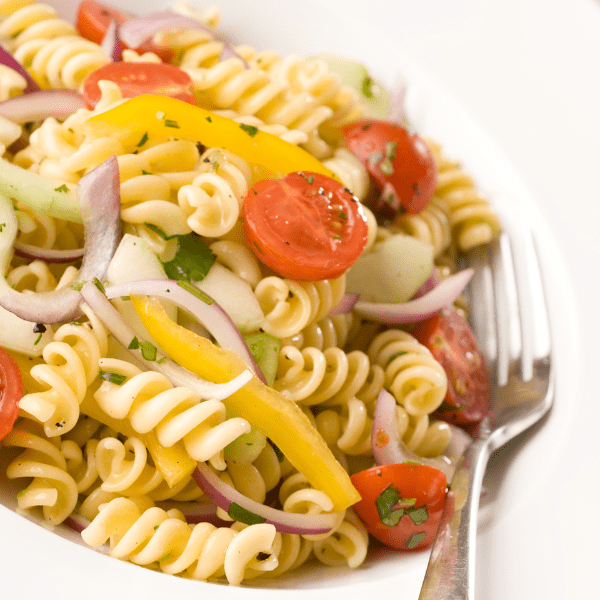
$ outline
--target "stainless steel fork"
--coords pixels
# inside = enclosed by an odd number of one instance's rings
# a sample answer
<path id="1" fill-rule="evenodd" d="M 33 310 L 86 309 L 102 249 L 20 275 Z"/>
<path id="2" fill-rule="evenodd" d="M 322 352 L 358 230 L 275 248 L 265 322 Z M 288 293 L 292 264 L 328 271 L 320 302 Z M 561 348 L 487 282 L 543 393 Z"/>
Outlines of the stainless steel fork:
<path id="1" fill-rule="evenodd" d="M 504 231 L 499 240 L 490 246 L 472 251 L 466 259 L 467 265 L 476 269 L 469 291 L 471 311 L 470 320 L 487 362 L 492 380 L 493 393 L 490 413 L 480 425 L 477 438 L 466 450 L 459 463 L 450 485 L 448 500 L 431 554 L 419 600 L 474 600 L 475 554 L 479 502 L 486 465 L 492 453 L 540 420 L 550 410 L 554 395 L 554 377 L 551 338 L 547 304 L 537 247 L 533 234 L 513 229 Z"/>

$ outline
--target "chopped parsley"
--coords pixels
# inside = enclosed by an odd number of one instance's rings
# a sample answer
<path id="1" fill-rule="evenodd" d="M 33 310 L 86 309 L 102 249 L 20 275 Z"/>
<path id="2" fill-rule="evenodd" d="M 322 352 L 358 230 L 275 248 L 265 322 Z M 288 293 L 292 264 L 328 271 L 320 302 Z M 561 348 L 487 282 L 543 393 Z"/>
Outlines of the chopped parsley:
<path id="1" fill-rule="evenodd" d="M 306 180 L 309 184 L 310 185 L 312 185 L 314 181 L 314 175 L 312 175 L 312 174 L 308 176 L 304 173 L 302 172 L 298 172 L 298 176 L 299 175 Z M 323 190 L 324 192 L 323 188 L 320 188 L 319 193 L 322 193 Z"/>
<path id="2" fill-rule="evenodd" d="M 151 342 L 147 341 L 140 343 L 137 337 L 138 336 L 134 336 L 127 349 L 134 350 L 139 349 L 144 359 L 150 361 L 155 361 L 157 356 L 157 348 Z"/>
<path id="3" fill-rule="evenodd" d="M 267 519 L 251 512 L 234 502 L 232 502 L 229 507 L 228 511 L 228 515 L 233 519 L 239 522 L 250 525 L 255 524 L 264 523 Z"/>
<path id="4" fill-rule="evenodd" d="M 166 127 L 175 128 L 179 128 L 177 121 L 169 119 L 166 119 L 165 121 L 165 125 Z"/>
<path id="5" fill-rule="evenodd" d="M 122 385 L 126 381 L 127 377 L 124 375 L 108 371 L 100 370 L 99 373 L 99 378 L 101 379 L 117 385 Z"/>
<path id="6" fill-rule="evenodd" d="M 251 137 L 253 137 L 257 134 L 259 130 L 256 126 L 249 125 L 242 123 L 241 122 L 240 127 L 240 128 Z"/>
<path id="7" fill-rule="evenodd" d="M 94 278 L 92 281 L 93 284 L 105 295 L 106 295 L 106 292 L 103 285 L 98 278 Z"/>
<path id="8" fill-rule="evenodd" d="M 191 283 L 185 280 L 180 280 L 176 283 L 178 285 L 204 302 L 209 305 L 214 304 L 215 300 L 203 292 Z"/>
<path id="9" fill-rule="evenodd" d="M 172 236 L 177 238 L 177 245 L 175 253 L 171 261 L 163 262 L 163 266 L 168 277 L 177 280 L 185 280 L 191 283 L 201 281 L 208 273 L 216 260 L 216 256 L 197 234 L 191 234 Z"/>
<path id="10" fill-rule="evenodd" d="M 137 147 L 140 147 L 144 145 L 148 140 L 148 134 L 149 133 L 145 132 L 139 142 L 137 143 Z"/>
<path id="11" fill-rule="evenodd" d="M 366 76 L 363 81 L 361 86 L 362 94 L 367 98 L 373 98 L 374 94 L 372 88 L 374 83 L 371 77 L 370 76 Z"/>
<path id="12" fill-rule="evenodd" d="M 412 549 L 419 545 L 425 538 L 426 536 L 426 532 L 421 532 L 413 534 L 407 541 L 406 544 L 406 548 L 408 549 Z"/>
<path id="13" fill-rule="evenodd" d="M 178 236 L 176 235 L 169 235 L 164 232 L 164 231 L 154 224 L 149 222 L 143 222 L 144 226 L 152 231 L 158 235 L 164 240 L 167 241 L 176 237 Z"/>
<path id="14" fill-rule="evenodd" d="M 55 188 L 54 191 L 63 193 L 67 193 L 69 190 L 65 183 L 59 187 Z"/>
<path id="15" fill-rule="evenodd" d="M 6 225 L 5 221 L 4 223 L 1 223 L 0 226 L 0 232 L 2 232 L 4 227 L 6 226 Z"/>

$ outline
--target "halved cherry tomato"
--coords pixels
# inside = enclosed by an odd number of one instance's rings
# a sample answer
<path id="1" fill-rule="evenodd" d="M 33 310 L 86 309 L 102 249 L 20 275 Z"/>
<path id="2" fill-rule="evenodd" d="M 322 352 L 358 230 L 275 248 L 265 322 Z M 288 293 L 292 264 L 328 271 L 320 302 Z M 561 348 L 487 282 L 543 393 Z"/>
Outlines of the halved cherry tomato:
<path id="1" fill-rule="evenodd" d="M 117 83 L 124 98 L 130 98 L 144 94 L 150 94 L 167 96 L 185 101 L 191 104 L 195 104 L 195 100 L 192 90 L 192 81 L 189 75 L 177 67 L 167 64 L 145 63 L 135 62 L 131 63 L 117 62 L 104 65 L 88 75 L 83 84 L 83 92 L 84 100 L 88 108 L 92 109 L 100 99 L 101 93 L 98 84 L 99 80 L 109 80 Z"/>
<path id="2" fill-rule="evenodd" d="M 400 550 L 417 550 L 431 545 L 434 541 L 446 501 L 447 479 L 443 472 L 432 467 L 413 463 L 401 463 L 373 467 L 351 476 L 351 481 L 363 498 L 353 507 L 371 535 L 389 547 Z"/>
<path id="3" fill-rule="evenodd" d="M 4 438 L 12 429 L 18 415 L 18 404 L 23 395 L 23 384 L 19 368 L 15 360 L 4 350 L 0 347 L 0 440 Z"/>
<path id="4" fill-rule="evenodd" d="M 445 369 L 448 379 L 448 391 L 444 401 L 433 415 L 438 418 L 454 424 L 465 425 L 480 422 L 488 412 L 491 394 L 489 377 L 485 362 L 474 335 L 466 320 L 453 308 L 449 308 L 418 324 L 412 333 L 417 340 L 426 346 Z"/>
<path id="5" fill-rule="evenodd" d="M 250 189 L 245 198 L 243 208 L 245 230 L 250 246 L 260 261 L 282 276 L 299 281 L 313 281 L 339 277 L 361 254 L 366 244 L 368 231 L 365 217 L 358 199 L 339 182 L 322 174 L 311 172 L 288 173 L 283 179 L 265 179 L 258 182 Z"/>
<path id="6" fill-rule="evenodd" d="M 404 127 L 391 122 L 376 120 L 362 120 L 347 125 L 343 131 L 348 149 L 361 160 L 381 190 L 389 184 L 396 194 L 385 194 L 374 209 L 383 216 L 392 217 L 401 208 L 410 213 L 418 213 L 426 207 L 435 191 L 437 182 L 437 167 L 432 153 L 427 145 L 419 136 L 409 133 Z"/>
<path id="7" fill-rule="evenodd" d="M 117 10 L 109 6 L 93 0 L 83 0 L 78 7 L 76 18 L 76 27 L 80 34 L 87 39 L 96 43 L 100 44 L 112 20 L 114 20 L 120 25 L 135 15 L 129 12 Z M 161 48 L 155 45 L 150 39 L 134 50 L 141 54 L 148 52 L 154 52 L 164 61 L 169 63 L 172 58 L 173 54 L 172 50 L 165 48 Z"/>

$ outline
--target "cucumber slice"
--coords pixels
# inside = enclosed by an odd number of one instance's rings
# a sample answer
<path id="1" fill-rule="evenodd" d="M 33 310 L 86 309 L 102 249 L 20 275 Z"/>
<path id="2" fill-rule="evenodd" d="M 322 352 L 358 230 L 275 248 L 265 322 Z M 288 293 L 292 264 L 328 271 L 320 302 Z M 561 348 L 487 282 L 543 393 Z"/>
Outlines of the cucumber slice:
<path id="1" fill-rule="evenodd" d="M 82 221 L 76 194 L 69 190 L 66 186 L 12 164 L 0 158 L 0 192 L 10 198 L 14 198 L 38 212 L 50 216 L 81 223 Z"/>
<path id="2" fill-rule="evenodd" d="M 265 377 L 268 386 L 272 386 L 275 379 L 278 362 L 278 357 L 282 342 L 281 339 L 275 337 L 265 332 L 255 332 L 244 336 L 247 344 L 258 365 Z"/>
<path id="3" fill-rule="evenodd" d="M 398 234 L 392 236 L 380 245 L 376 251 L 365 254 L 347 271 L 346 280 L 346 288 L 348 292 L 359 294 L 362 301 L 388 303 L 405 302 L 411 298 L 429 277 L 434 265 L 434 256 L 433 247 L 429 244 L 407 235 Z"/>
<path id="4" fill-rule="evenodd" d="M 388 89 L 371 75 L 367 67 L 359 62 L 329 54 L 319 54 L 310 58 L 324 61 L 328 66 L 330 71 L 339 75 L 344 83 L 357 91 L 366 110 L 366 116 L 378 119 L 387 119 L 391 108 L 391 94 Z"/>

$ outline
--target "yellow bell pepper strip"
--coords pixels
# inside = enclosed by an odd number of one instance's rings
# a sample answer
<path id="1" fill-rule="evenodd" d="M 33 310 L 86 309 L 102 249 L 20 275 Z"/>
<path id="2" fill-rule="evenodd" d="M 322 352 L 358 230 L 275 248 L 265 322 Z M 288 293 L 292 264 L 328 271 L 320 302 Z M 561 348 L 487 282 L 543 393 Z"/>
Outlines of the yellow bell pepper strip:
<path id="1" fill-rule="evenodd" d="M 127 437 L 135 437 L 140 439 L 146 446 L 152 458 L 157 469 L 171 488 L 190 475 L 196 467 L 197 463 L 189 455 L 181 441 L 168 448 L 161 445 L 154 430 L 144 434 L 137 433 L 127 419 L 116 419 L 106 414 L 97 404 L 92 395 L 87 393 L 80 407 L 81 413 L 86 415 L 113 429 L 117 432 Z"/>
<path id="2" fill-rule="evenodd" d="M 207 147 L 220 147 L 259 167 L 260 178 L 285 175 L 291 172 L 304 171 L 316 172 L 335 178 L 333 174 L 317 159 L 301 148 L 283 140 L 276 136 L 259 130 L 254 126 L 246 125 L 177 99 L 156 95 L 141 95 L 127 100 L 92 117 L 82 125 L 84 133 L 95 138 L 114 135 L 125 145 L 137 144 L 149 136 L 169 136 L 192 140 Z"/>
<path id="3" fill-rule="evenodd" d="M 224 403 L 244 418 L 253 426 L 263 431 L 277 446 L 290 461 L 308 480 L 312 486 L 326 493 L 333 502 L 335 511 L 342 511 L 360 500 L 360 496 L 352 484 L 347 473 L 335 458 L 321 436 L 296 404 L 262 382 L 254 376 L 249 382 L 226 399 Z M 131 299 L 136 310 L 148 332 L 165 353 L 182 366 L 204 378 L 219 383 L 229 381 L 247 368 L 245 362 L 234 353 L 217 346 L 207 339 L 173 322 L 156 299 L 132 295 Z"/>

